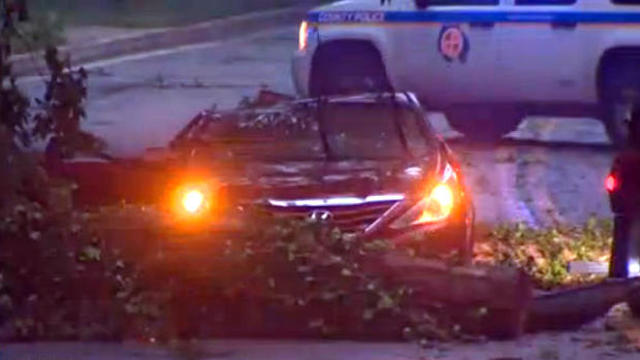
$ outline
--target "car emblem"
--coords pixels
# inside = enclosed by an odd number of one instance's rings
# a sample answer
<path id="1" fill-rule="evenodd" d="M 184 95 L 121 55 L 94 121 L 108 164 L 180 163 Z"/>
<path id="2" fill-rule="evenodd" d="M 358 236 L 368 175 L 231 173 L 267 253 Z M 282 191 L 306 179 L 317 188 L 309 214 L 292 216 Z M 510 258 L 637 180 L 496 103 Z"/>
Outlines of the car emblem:
<path id="1" fill-rule="evenodd" d="M 309 215 L 309 219 L 315 222 L 329 222 L 334 219 L 333 218 L 333 214 L 329 211 L 323 210 L 313 210 Z"/>

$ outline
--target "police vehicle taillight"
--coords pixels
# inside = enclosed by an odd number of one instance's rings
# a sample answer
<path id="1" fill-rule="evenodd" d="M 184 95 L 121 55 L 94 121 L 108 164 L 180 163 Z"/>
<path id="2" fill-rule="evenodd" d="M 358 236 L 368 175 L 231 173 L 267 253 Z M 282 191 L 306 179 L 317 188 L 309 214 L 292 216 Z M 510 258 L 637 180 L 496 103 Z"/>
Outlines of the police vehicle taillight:
<path id="1" fill-rule="evenodd" d="M 302 50 L 301 51 L 306 49 L 308 44 L 308 33 L 309 25 L 307 21 L 303 21 L 300 26 L 299 33 L 299 50 Z"/>
<path id="2" fill-rule="evenodd" d="M 618 187 L 618 179 L 612 174 L 611 174 L 606 178 L 605 183 L 605 187 L 608 192 L 614 192 Z"/>

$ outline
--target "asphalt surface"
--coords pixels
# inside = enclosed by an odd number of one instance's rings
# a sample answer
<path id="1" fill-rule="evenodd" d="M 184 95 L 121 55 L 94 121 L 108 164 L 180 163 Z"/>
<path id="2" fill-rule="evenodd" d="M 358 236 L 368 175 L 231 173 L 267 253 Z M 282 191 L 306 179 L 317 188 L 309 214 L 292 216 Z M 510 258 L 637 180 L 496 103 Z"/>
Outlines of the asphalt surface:
<path id="1" fill-rule="evenodd" d="M 571 333 L 550 333 L 535 335 L 528 335 L 514 341 L 465 344 L 461 343 L 446 343 L 434 344 L 426 349 L 421 349 L 416 343 L 375 343 L 339 341 L 313 341 L 215 340 L 173 345 L 163 345 L 139 343 L 112 344 L 106 343 L 59 343 L 9 344 L 0 348 L 0 357 L 4 360 L 56 360 L 61 359 L 84 360 L 141 360 L 145 359 L 164 360 L 183 360 L 187 359 L 208 360 L 216 359 L 225 360 L 437 360 L 565 360 L 575 359 L 588 360 L 611 359 L 631 360 L 639 357 L 638 353 L 619 339 L 615 332 L 606 332 L 601 322 L 584 327 L 579 331 Z"/>
<path id="2" fill-rule="evenodd" d="M 293 94 L 290 72 L 290 57 L 297 44 L 297 30 L 291 26 L 232 40 L 136 55 L 88 65 L 90 76 L 87 129 L 106 139 L 113 156 L 134 157 L 142 153 L 146 148 L 164 146 L 180 128 L 200 110 L 214 106 L 232 108 L 245 96 L 251 96 L 262 86 Z M 610 216 L 603 183 L 614 153 L 599 122 L 591 119 L 530 118 L 519 129 L 499 144 L 488 146 L 468 143 L 448 127 L 442 114 L 432 114 L 431 120 L 459 153 L 465 166 L 468 184 L 475 198 L 479 221 L 491 224 L 520 221 L 539 226 L 560 222 L 581 223 L 591 215 Z M 21 85 L 32 95 L 42 94 L 42 80 L 37 78 L 21 79 Z"/>

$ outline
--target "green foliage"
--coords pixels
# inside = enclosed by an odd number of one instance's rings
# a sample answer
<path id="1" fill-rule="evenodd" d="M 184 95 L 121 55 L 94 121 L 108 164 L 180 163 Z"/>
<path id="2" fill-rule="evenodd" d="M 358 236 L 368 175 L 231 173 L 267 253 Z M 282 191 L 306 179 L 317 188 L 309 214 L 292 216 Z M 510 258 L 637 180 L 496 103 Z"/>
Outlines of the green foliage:
<path id="1" fill-rule="evenodd" d="M 246 335 L 256 333 L 256 327 L 281 332 L 329 337 L 340 336 L 381 336 L 379 328 L 388 328 L 388 335 L 418 340 L 455 338 L 461 329 L 440 308 L 414 308 L 409 301 L 412 290 L 405 287 L 391 286 L 371 271 L 371 261 L 392 247 L 383 240 L 365 243 L 352 236 L 318 222 L 283 222 L 253 214 L 246 234 L 229 237 L 206 237 L 208 251 L 198 247 L 203 235 L 185 237 L 161 233 L 155 224 L 141 232 L 146 237 L 127 237 L 120 234 L 107 235 L 95 230 L 112 224 L 114 209 L 101 214 L 76 214 L 53 218 L 39 208 L 20 208 L 0 228 L 0 249 L 22 249 L 6 259 L 3 265 L 3 279 L 10 284 L 5 292 L 0 291 L 0 305 L 5 304 L 10 321 L 0 339 L 132 338 L 165 340 L 196 336 L 213 336 L 231 331 Z M 136 241 L 145 245 L 137 251 L 126 248 Z M 177 244 L 184 248 L 167 251 L 167 244 Z M 201 331 L 202 325 L 214 327 L 205 333 Z M 35 209 L 41 210 L 33 217 Z"/>
<path id="2" fill-rule="evenodd" d="M 599 280 L 596 276 L 581 276 L 568 274 L 568 264 L 573 261 L 595 261 L 608 262 L 612 240 L 613 224 L 611 220 L 600 220 L 592 217 L 582 226 L 559 226 L 543 229 L 537 229 L 528 227 L 522 223 L 498 227 L 491 232 L 486 240 L 478 245 L 479 260 L 495 264 L 504 264 L 523 268 L 532 276 L 540 288 L 547 289 L 572 285 Z"/>
<path id="3" fill-rule="evenodd" d="M 281 221 L 259 214 L 250 214 L 245 233 L 235 235 L 179 234 L 168 232 L 157 225 L 153 209 L 106 209 L 97 213 L 53 217 L 42 211 L 20 208 L 0 228 L 0 241 L 0 250 L 27 248 L 4 260 L 0 282 L 0 308 L 10 315 L 13 338 L 134 338 L 167 341 L 179 338 L 208 337 L 232 333 L 248 335 L 267 332 L 328 337 L 361 337 L 382 336 L 379 329 L 389 329 L 388 336 L 402 336 L 429 347 L 431 340 L 465 338 L 463 327 L 474 321 L 481 323 L 488 313 L 486 308 L 451 309 L 439 304 L 416 307 L 411 303 L 412 289 L 388 284 L 374 271 L 377 257 L 388 251 L 400 251 L 384 240 L 365 242 L 320 222 L 309 221 L 297 222 Z M 478 260 L 523 267 L 536 278 L 540 287 L 547 289 L 594 279 L 576 278 L 566 273 L 567 261 L 600 259 L 607 256 L 611 230 L 611 222 L 593 219 L 583 226 L 538 230 L 519 225 L 499 227 L 493 231 L 489 240 L 480 244 Z M 86 289 L 84 303 L 76 300 L 77 288 Z M 17 267 L 9 264 L 33 264 L 26 270 L 16 271 Z M 121 232 L 113 232 L 113 226 L 123 228 Z"/>
<path id="4" fill-rule="evenodd" d="M 24 147 L 29 147 L 35 140 L 46 141 L 51 137 L 55 138 L 63 155 L 69 155 L 77 151 L 96 151 L 102 148 L 102 143 L 92 135 L 81 130 L 81 123 L 86 115 L 84 109 L 87 92 L 86 86 L 87 75 L 84 69 L 72 69 L 67 59 L 61 59 L 54 47 L 46 50 L 45 58 L 50 75 L 46 83 L 46 92 L 43 98 L 34 100 L 37 106 L 33 114 L 31 110 L 31 102 L 20 90 L 12 73 L 9 58 L 11 54 L 11 40 L 16 38 L 15 28 L 2 28 L 0 36 L 0 115 L 0 169 L 3 175 L 0 179 L 0 215 L 9 206 L 19 198 L 37 202 L 41 204 L 46 203 L 48 182 L 44 173 L 33 156 L 23 151 Z"/>
<path id="5" fill-rule="evenodd" d="M 88 325 L 95 327 L 101 323 L 100 319 L 78 319 L 79 311 L 76 300 L 86 291 L 91 291 L 91 286 L 80 280 L 82 276 L 91 274 L 99 265 L 95 258 L 79 261 L 86 248 L 100 246 L 96 234 L 84 230 L 85 220 L 78 214 L 53 214 L 35 203 L 25 202 L 16 206 L 10 214 L 6 214 L 0 221 L 0 251 L 3 255 L 0 260 L 0 301 L 3 305 L 3 324 L 0 334 L 4 339 L 30 339 L 35 338 L 54 339 L 66 338 L 78 334 L 77 329 L 81 322 L 86 330 Z"/>
<path id="6" fill-rule="evenodd" d="M 65 211 L 61 203 L 69 198 L 69 187 L 62 182 L 55 186 L 56 182 L 49 179 L 34 155 L 23 150 L 36 141 L 55 137 L 65 153 L 88 149 L 96 149 L 99 142 L 92 136 L 80 130 L 80 123 L 84 116 L 84 101 L 86 97 L 86 73 L 82 70 L 71 69 L 68 62 L 59 58 L 56 49 L 47 49 L 46 59 L 50 74 L 44 99 L 36 101 L 38 108 L 34 115 L 30 110 L 30 101 L 18 88 L 8 60 L 11 54 L 11 41 L 16 34 L 11 15 L 2 19 L 3 28 L 0 34 L 0 170 L 0 273 L 0 304 L 3 311 L 0 315 L 0 337 L 26 339 L 34 337 L 45 338 L 62 338 L 81 333 L 91 337 L 104 332 L 101 328 L 102 319 L 92 318 L 90 326 L 79 327 L 79 323 L 90 318 L 83 315 L 88 310 L 76 301 L 84 295 L 78 291 L 90 289 L 99 292 L 104 289 L 94 289 L 92 284 L 77 282 L 91 269 L 101 262 L 100 242 L 94 233 L 83 231 L 83 218 Z M 57 193 L 67 193 L 62 196 L 51 196 Z"/>
<path id="7" fill-rule="evenodd" d="M 17 86 L 15 79 L 11 72 L 11 66 L 8 60 L 10 53 L 10 48 L 3 39 L 9 38 L 4 33 L 0 39 L 0 114 L 3 114 L 0 118 L 0 141 L 9 142 L 16 139 L 23 144 L 28 144 L 30 139 L 28 130 L 29 114 L 29 108 L 30 102 Z"/>
<path id="8" fill-rule="evenodd" d="M 66 155 L 70 155 L 77 151 L 99 151 L 103 146 L 102 142 L 91 134 L 81 130 L 81 122 L 87 117 L 84 108 L 87 95 L 87 73 L 83 68 L 73 69 L 70 64 L 69 59 L 61 59 L 56 48 L 47 48 L 45 58 L 50 74 L 47 84 L 46 92 L 43 99 L 36 99 L 38 110 L 33 117 L 34 126 L 30 134 L 32 138 L 43 140 L 51 136 L 57 139 L 62 151 Z"/>

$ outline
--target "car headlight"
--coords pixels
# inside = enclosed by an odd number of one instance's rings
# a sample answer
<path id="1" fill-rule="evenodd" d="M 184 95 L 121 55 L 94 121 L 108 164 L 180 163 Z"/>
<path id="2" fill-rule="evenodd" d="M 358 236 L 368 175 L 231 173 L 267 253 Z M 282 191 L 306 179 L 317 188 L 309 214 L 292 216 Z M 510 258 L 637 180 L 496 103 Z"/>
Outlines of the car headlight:
<path id="1" fill-rule="evenodd" d="M 205 203 L 205 196 L 203 192 L 197 189 L 195 190 L 191 190 L 187 192 L 183 195 L 181 203 L 184 210 L 189 213 L 195 214 L 202 210 Z"/>
<path id="2" fill-rule="evenodd" d="M 459 188 L 457 184 L 457 177 L 453 169 L 448 166 L 442 179 L 434 185 L 431 185 L 422 198 L 413 206 L 391 224 L 391 228 L 398 229 L 405 228 L 413 226 L 440 222 L 450 217 L 454 210 L 458 199 Z"/>
<path id="3" fill-rule="evenodd" d="M 195 217 L 211 210 L 212 206 L 213 197 L 209 186 L 205 184 L 189 184 L 177 188 L 174 197 L 173 204 L 173 208 L 176 209 L 177 215 L 184 217 Z"/>

